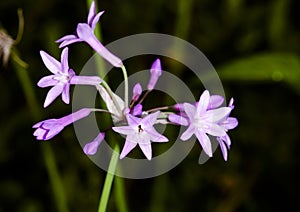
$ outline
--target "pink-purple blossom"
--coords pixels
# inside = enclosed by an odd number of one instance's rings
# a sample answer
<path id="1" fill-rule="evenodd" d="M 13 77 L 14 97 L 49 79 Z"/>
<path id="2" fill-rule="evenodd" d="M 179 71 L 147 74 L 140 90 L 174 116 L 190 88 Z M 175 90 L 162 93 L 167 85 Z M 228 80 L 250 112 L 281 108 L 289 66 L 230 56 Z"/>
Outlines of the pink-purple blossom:
<path id="1" fill-rule="evenodd" d="M 59 133 L 67 126 L 78 120 L 83 118 L 89 115 L 91 111 L 91 110 L 87 108 L 83 108 L 71 114 L 61 118 L 57 119 L 50 119 L 39 122 L 34 125 L 33 124 L 33 128 L 37 128 L 36 129 L 33 135 L 36 136 L 37 141 L 38 140 L 48 140 L 50 139 Z"/>
<path id="2" fill-rule="evenodd" d="M 86 155 L 92 155 L 96 154 L 97 150 L 99 146 L 103 140 L 105 136 L 105 133 L 104 132 L 100 132 L 94 140 L 88 143 L 84 146 L 83 150 Z"/>
<path id="3" fill-rule="evenodd" d="M 153 126 L 156 122 L 158 116 L 160 112 L 158 111 L 148 115 L 143 118 L 139 118 L 129 114 L 126 115 L 128 126 L 123 126 L 113 127 L 112 129 L 116 132 L 126 135 L 126 140 L 122 151 L 120 157 L 121 159 L 125 157 L 130 151 L 138 145 L 148 160 L 151 160 L 152 154 L 151 142 L 167 142 L 168 140 L 166 137 L 157 132 Z"/>
<path id="4" fill-rule="evenodd" d="M 53 73 L 52 75 L 46 76 L 40 79 L 37 86 L 44 88 L 45 87 L 53 86 L 49 91 L 47 95 L 44 103 L 44 107 L 48 106 L 60 95 L 62 95 L 62 100 L 68 105 L 70 101 L 70 84 L 77 84 L 96 85 L 102 82 L 102 79 L 96 76 L 76 76 L 75 72 L 69 67 L 68 60 L 68 48 L 64 48 L 62 52 L 61 57 L 61 63 L 54 58 L 45 52 L 40 50 L 40 54 L 45 65 L 49 71 Z"/>
<path id="5" fill-rule="evenodd" d="M 157 82 L 159 77 L 161 76 L 162 72 L 161 64 L 160 59 L 157 59 L 152 65 L 152 66 L 150 70 L 150 75 L 151 73 L 150 79 L 148 83 L 147 88 L 149 91 L 154 89 L 155 86 Z"/>
<path id="6" fill-rule="evenodd" d="M 83 41 L 90 45 L 97 53 L 114 66 L 117 67 L 122 67 L 123 65 L 122 60 L 111 53 L 108 49 L 104 47 L 100 41 L 97 38 L 94 33 L 94 30 L 96 25 L 104 11 L 97 13 L 96 12 L 95 2 L 93 1 L 90 8 L 88 16 L 87 23 L 80 23 L 77 25 L 76 34 L 74 35 L 68 35 L 64 36 L 56 41 L 56 42 L 61 43 L 59 47 L 61 48 L 74 43 Z"/>

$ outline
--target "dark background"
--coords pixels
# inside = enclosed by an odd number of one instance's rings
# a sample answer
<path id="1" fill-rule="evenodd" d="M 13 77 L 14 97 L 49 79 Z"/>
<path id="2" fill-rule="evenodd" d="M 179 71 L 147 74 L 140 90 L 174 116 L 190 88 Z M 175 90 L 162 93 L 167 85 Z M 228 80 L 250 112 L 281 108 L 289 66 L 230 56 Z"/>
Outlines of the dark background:
<path id="1" fill-rule="evenodd" d="M 106 11 L 100 21 L 104 44 L 132 34 L 150 32 L 170 34 L 184 39 L 193 44 L 203 52 L 215 67 L 223 83 L 228 101 L 230 97 L 234 97 L 236 106 L 232 115 L 238 118 L 239 126 L 230 133 L 232 144 L 228 162 L 223 161 L 220 149 L 215 152 L 213 158 L 203 165 L 197 163 L 200 150 L 198 142 L 187 158 L 178 166 L 166 174 L 152 179 L 138 180 L 125 179 L 125 197 L 130 211 L 191 211 L 196 208 L 201 211 L 299 211 L 299 165 L 300 135 L 299 130 L 300 58 L 299 1 L 293 0 L 254 1 L 246 0 L 178 0 L 173 2 L 165 0 L 142 1 L 138 0 L 103 0 L 98 2 L 101 10 Z M 71 211 L 96 211 L 106 172 L 100 169 L 84 155 L 71 127 L 66 128 L 62 133 L 49 141 L 43 142 L 34 139 L 32 125 L 40 120 L 60 117 L 71 112 L 71 105 L 66 106 L 59 99 L 46 109 L 41 108 L 48 89 L 41 89 L 36 86 L 38 80 L 49 73 L 40 58 L 39 51 L 44 50 L 58 58 L 61 51 L 54 41 L 64 35 L 73 33 L 78 22 L 85 22 L 87 15 L 86 1 L 30 0 L 0 1 L 0 24 L 14 39 L 18 31 L 18 22 L 17 9 L 22 7 L 25 21 L 25 29 L 22 41 L 13 49 L 29 66 L 26 71 L 32 82 L 38 103 L 39 112 L 33 111 L 27 99 L 12 60 L 4 67 L 1 63 L 0 83 L 0 211 L 58 211 L 45 162 L 45 146 L 50 146 L 66 192 L 66 203 Z M 75 70 L 80 68 L 93 53 L 85 44 L 71 46 L 70 62 Z M 196 98 L 199 98 L 199 89 L 202 85 L 193 81 L 193 77 L 183 73 L 184 67 L 175 67 L 177 75 L 189 82 Z M 149 67 L 149 59 L 142 57 L 135 63 L 128 61 L 128 69 L 130 73 Z M 113 191 L 109 204 L 109 211 L 118 211 Z M 164 70 L 173 71 L 168 69 L 173 63 L 163 58 Z"/>

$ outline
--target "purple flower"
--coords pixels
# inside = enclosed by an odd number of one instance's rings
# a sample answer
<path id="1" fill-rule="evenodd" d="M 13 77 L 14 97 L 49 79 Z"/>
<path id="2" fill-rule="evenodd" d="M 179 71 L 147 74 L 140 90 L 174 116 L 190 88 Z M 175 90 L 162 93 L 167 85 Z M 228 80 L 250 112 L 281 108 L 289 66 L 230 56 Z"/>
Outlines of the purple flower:
<path id="1" fill-rule="evenodd" d="M 33 135 L 36 136 L 37 141 L 38 140 L 48 140 L 50 139 L 59 133 L 68 125 L 72 123 L 89 115 L 91 111 L 90 109 L 86 108 L 85 108 L 66 116 L 59 119 L 50 119 L 39 122 L 34 125 L 33 128 L 37 128 L 35 131 Z"/>
<path id="2" fill-rule="evenodd" d="M 114 66 L 117 67 L 122 67 L 123 65 L 122 60 L 117 57 L 111 53 L 108 49 L 104 47 L 101 43 L 96 37 L 94 33 L 94 30 L 96 25 L 104 11 L 100 12 L 96 14 L 95 2 L 93 1 L 90 8 L 88 16 L 87 23 L 78 23 L 76 31 L 76 35 L 67 35 L 57 40 L 56 42 L 61 43 L 59 47 L 61 48 L 76 42 L 81 42 L 83 41 L 89 44 L 97 53 Z"/>
<path id="3" fill-rule="evenodd" d="M 94 155 L 97 151 L 98 147 L 101 143 L 103 140 L 105 136 L 105 133 L 101 132 L 100 132 L 96 138 L 92 141 L 88 143 L 84 146 L 83 150 L 86 155 Z"/>
<path id="4" fill-rule="evenodd" d="M 209 91 L 205 90 L 201 96 L 197 106 L 188 103 L 184 103 L 184 110 L 188 117 L 189 121 L 189 125 L 186 131 L 179 137 L 183 140 L 188 140 L 194 133 L 199 141 L 204 151 L 208 156 L 212 157 L 212 150 L 210 140 L 207 134 L 214 136 L 224 136 L 226 133 L 225 129 L 218 124 L 222 120 L 227 117 L 231 110 L 231 107 L 223 107 L 221 108 L 208 110 L 210 99 Z"/>
<path id="5" fill-rule="evenodd" d="M 156 84 L 158 79 L 161 75 L 162 74 L 161 63 L 159 59 L 157 59 L 152 65 L 151 69 L 150 70 L 151 76 L 147 86 L 147 88 L 149 91 L 153 90 Z"/>
<path id="6" fill-rule="evenodd" d="M 143 118 L 138 118 L 127 113 L 126 119 L 127 117 L 128 126 L 121 126 L 112 128 L 114 131 L 128 136 L 126 138 L 125 144 L 121 153 L 120 158 L 123 158 L 138 144 L 148 160 L 151 160 L 152 156 L 151 141 L 156 142 L 167 142 L 168 140 L 166 137 L 158 133 L 153 126 L 156 122 L 157 118 L 161 112 L 157 110 L 157 112 L 150 114 Z"/>
<path id="7" fill-rule="evenodd" d="M 142 93 L 143 89 L 142 91 L 142 87 L 140 83 L 136 83 L 134 87 L 133 88 L 133 92 L 132 101 L 135 102 L 137 101 Z"/>
<path id="8" fill-rule="evenodd" d="M 88 77 L 90 76 L 76 76 L 74 71 L 69 68 L 68 61 L 68 48 L 64 48 L 62 52 L 61 57 L 61 62 L 59 62 L 54 58 L 45 52 L 44 51 L 40 51 L 41 56 L 43 61 L 45 65 L 53 74 L 53 75 L 46 76 L 40 79 L 37 86 L 44 88 L 44 87 L 53 86 L 49 91 L 47 95 L 44 103 L 44 107 L 46 107 L 52 103 L 61 93 L 62 95 L 62 100 L 68 105 L 70 101 L 70 84 L 83 84 L 96 85 L 102 82 L 101 78 L 94 76 Z"/>

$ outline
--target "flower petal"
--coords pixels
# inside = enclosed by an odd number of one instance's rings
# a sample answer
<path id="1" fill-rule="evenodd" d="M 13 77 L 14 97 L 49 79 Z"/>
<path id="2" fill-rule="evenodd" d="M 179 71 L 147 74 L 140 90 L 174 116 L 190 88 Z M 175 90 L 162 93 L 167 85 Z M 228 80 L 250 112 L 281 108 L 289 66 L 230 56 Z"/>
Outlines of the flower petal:
<path id="1" fill-rule="evenodd" d="M 150 142 L 149 144 L 139 144 L 140 147 L 142 151 L 148 160 L 151 160 L 152 156 L 152 150 Z"/>
<path id="2" fill-rule="evenodd" d="M 86 144 L 83 149 L 84 153 L 88 155 L 94 155 L 96 153 L 99 146 L 103 140 L 105 135 L 104 133 L 99 133 L 97 137 L 92 141 Z"/>
<path id="3" fill-rule="evenodd" d="M 47 53 L 43 51 L 40 51 L 40 54 L 45 65 L 48 69 L 50 71 L 54 74 L 55 74 L 61 71 L 61 66 L 60 62 L 59 62 L 54 58 Z"/>
<path id="4" fill-rule="evenodd" d="M 126 135 L 128 135 L 132 133 L 133 132 L 133 128 L 130 126 L 119 126 L 117 127 L 112 127 L 112 128 L 115 132 L 120 133 Z"/>
<path id="5" fill-rule="evenodd" d="M 92 30 L 94 31 L 95 28 L 97 23 L 98 23 L 98 22 L 100 18 L 104 12 L 105 11 L 102 11 L 98 13 L 92 20 L 92 22 L 89 22 L 89 24 Z"/>
<path id="6" fill-rule="evenodd" d="M 44 104 L 44 108 L 51 104 L 58 96 L 62 93 L 64 86 L 63 84 L 58 84 L 56 85 L 50 89 L 46 97 Z"/>
<path id="7" fill-rule="evenodd" d="M 205 153 L 210 157 L 212 157 L 212 148 L 210 140 L 208 136 L 204 133 L 199 130 L 197 130 L 196 129 L 195 134 L 201 145 Z"/>
<path id="8" fill-rule="evenodd" d="M 128 141 L 126 139 L 126 141 L 123 148 L 121 153 L 120 155 L 120 159 L 122 159 L 138 144 L 136 143 L 132 143 L 134 142 Z"/>
<path id="9" fill-rule="evenodd" d="M 221 125 L 227 129 L 227 130 L 234 129 L 238 124 L 238 120 L 236 118 L 232 117 L 228 117 L 226 120 L 221 123 Z"/>
<path id="10" fill-rule="evenodd" d="M 177 115 L 178 114 L 171 114 L 168 116 L 168 120 L 172 122 L 173 123 L 185 126 L 188 126 L 188 121 L 185 117 Z"/>
<path id="11" fill-rule="evenodd" d="M 158 112 L 152 113 L 148 115 L 142 119 L 141 124 L 144 125 L 145 128 L 150 127 L 152 127 L 155 123 L 160 113 L 160 111 L 156 111 Z"/>
<path id="12" fill-rule="evenodd" d="M 87 22 L 90 26 L 90 24 L 92 21 L 92 20 L 96 14 L 96 8 L 95 1 L 92 1 L 91 5 L 90 6 L 89 12 L 88 15 Z"/>
<path id="13" fill-rule="evenodd" d="M 228 152 L 226 146 L 223 141 L 219 138 L 217 138 L 219 144 L 221 149 L 224 160 L 227 161 L 228 156 Z"/>
<path id="14" fill-rule="evenodd" d="M 195 127 L 191 125 L 190 125 L 185 132 L 181 135 L 180 139 L 184 141 L 185 141 L 189 139 L 190 139 L 190 138 L 195 132 Z"/>
<path id="15" fill-rule="evenodd" d="M 69 104 L 70 102 L 70 84 L 65 84 L 65 85 L 62 92 L 62 99 L 64 103 Z"/>
<path id="16" fill-rule="evenodd" d="M 144 129 L 147 133 L 149 136 L 151 141 L 156 142 L 167 142 L 169 141 L 168 138 L 167 138 L 161 134 L 156 131 L 154 127 L 149 127 L 151 128 L 146 128 Z"/>
<path id="17" fill-rule="evenodd" d="M 226 133 L 225 129 L 217 124 L 213 123 L 206 123 L 204 128 L 202 130 L 206 132 L 206 133 L 211 135 L 214 136 L 224 136 Z"/>
<path id="18" fill-rule="evenodd" d="M 223 97 L 219 95 L 211 95 L 210 97 L 209 106 L 208 104 L 208 109 L 214 109 L 220 106 L 221 106 L 224 101 L 224 97 Z"/>
<path id="19" fill-rule="evenodd" d="M 183 106 L 184 106 L 184 110 L 188 117 L 191 122 L 193 122 L 194 119 L 196 114 L 196 107 L 193 105 L 189 103 L 184 103 Z"/>
<path id="20" fill-rule="evenodd" d="M 232 109 L 229 107 L 221 107 L 223 108 L 213 109 L 208 111 L 203 114 L 201 118 L 206 121 L 210 122 L 215 123 L 219 122 L 227 117 L 230 113 Z"/>
<path id="21" fill-rule="evenodd" d="M 205 90 L 200 97 L 199 102 L 197 106 L 196 111 L 197 116 L 201 116 L 207 109 L 209 104 L 210 99 L 210 95 L 208 90 Z"/>
<path id="22" fill-rule="evenodd" d="M 42 78 L 41 78 L 37 84 L 38 86 L 42 88 L 56 85 L 58 82 L 58 81 L 53 79 L 55 75 L 48 75 L 50 76 L 46 76 Z"/>
<path id="23" fill-rule="evenodd" d="M 67 47 L 63 49 L 61 56 L 61 68 L 62 66 L 61 71 L 64 73 L 68 73 L 69 69 L 68 60 L 68 49 Z"/>

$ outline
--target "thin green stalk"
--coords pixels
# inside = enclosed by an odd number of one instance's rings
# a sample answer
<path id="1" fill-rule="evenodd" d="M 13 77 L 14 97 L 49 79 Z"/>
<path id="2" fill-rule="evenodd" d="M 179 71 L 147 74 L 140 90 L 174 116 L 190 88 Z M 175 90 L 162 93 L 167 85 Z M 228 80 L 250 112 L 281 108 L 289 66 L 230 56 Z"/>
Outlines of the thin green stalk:
<path id="1" fill-rule="evenodd" d="M 120 68 L 122 68 L 122 70 L 124 78 L 124 84 L 125 88 L 123 89 L 125 89 L 124 94 L 125 103 L 125 107 L 128 107 L 128 78 L 126 69 L 124 65 Z"/>
<path id="2" fill-rule="evenodd" d="M 68 210 L 64 187 L 57 168 L 54 154 L 51 146 L 47 145 L 41 145 L 42 152 L 45 162 L 47 171 L 51 184 L 53 191 L 54 198 L 59 212 L 68 212 Z M 29 79 L 28 73 L 25 67 L 19 64 L 17 60 L 12 60 L 12 63 L 16 71 L 17 75 L 22 87 L 32 116 L 35 121 L 39 120 L 41 118 L 41 114 L 40 109 L 37 102 L 30 78 Z"/>
<path id="3" fill-rule="evenodd" d="M 119 212 L 127 212 L 128 210 L 128 209 L 125 197 L 124 182 L 123 178 L 119 177 L 115 177 L 115 189 L 114 191 L 115 197 L 117 204 L 117 208 Z"/>
<path id="4" fill-rule="evenodd" d="M 110 194 L 112 187 L 112 183 L 114 178 L 114 174 L 116 169 L 120 148 L 118 144 L 116 143 L 114 147 L 114 151 L 112 154 L 111 160 L 109 166 L 105 180 L 103 189 L 101 197 L 99 203 L 98 212 L 105 212 L 106 210 Z"/>

